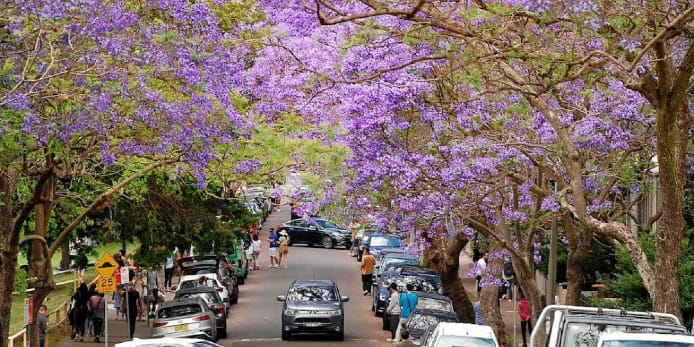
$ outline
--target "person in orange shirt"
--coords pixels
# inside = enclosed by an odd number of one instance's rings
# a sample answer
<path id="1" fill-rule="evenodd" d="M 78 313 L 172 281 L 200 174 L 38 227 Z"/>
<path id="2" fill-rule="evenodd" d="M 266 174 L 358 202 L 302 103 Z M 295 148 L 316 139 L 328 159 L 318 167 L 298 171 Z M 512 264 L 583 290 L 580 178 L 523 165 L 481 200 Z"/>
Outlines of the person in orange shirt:
<path id="1" fill-rule="evenodd" d="M 368 248 L 365 248 L 361 264 L 361 273 L 363 289 L 363 295 L 365 296 L 370 294 L 373 286 L 373 276 L 374 268 L 376 263 L 376 259 L 371 255 Z"/>

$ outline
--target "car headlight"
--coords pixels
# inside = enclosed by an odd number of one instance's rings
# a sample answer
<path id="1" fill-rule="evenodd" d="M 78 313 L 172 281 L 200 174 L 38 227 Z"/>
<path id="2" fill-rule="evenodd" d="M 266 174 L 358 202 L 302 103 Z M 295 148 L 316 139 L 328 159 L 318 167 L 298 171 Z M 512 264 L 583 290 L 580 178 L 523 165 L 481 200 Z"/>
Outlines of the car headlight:
<path id="1" fill-rule="evenodd" d="M 285 315 L 291 316 L 296 315 L 297 311 L 298 310 L 290 309 L 286 309 L 284 313 L 285 313 Z"/>
<path id="2" fill-rule="evenodd" d="M 328 313 L 326 314 L 333 316 L 340 316 L 341 314 L 341 310 L 331 310 L 326 312 Z"/>

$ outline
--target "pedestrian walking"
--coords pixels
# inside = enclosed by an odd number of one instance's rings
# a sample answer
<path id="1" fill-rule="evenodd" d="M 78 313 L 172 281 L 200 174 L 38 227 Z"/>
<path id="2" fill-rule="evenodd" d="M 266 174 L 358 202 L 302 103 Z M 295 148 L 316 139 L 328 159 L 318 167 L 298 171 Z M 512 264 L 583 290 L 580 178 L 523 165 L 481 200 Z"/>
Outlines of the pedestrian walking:
<path id="1" fill-rule="evenodd" d="M 71 337 L 76 341 L 84 341 L 85 326 L 86 320 L 88 317 L 88 308 L 87 303 L 89 299 L 88 289 L 86 283 L 81 283 L 78 289 L 72 297 L 72 308 L 70 312 L 72 325 L 72 332 Z"/>
<path id="2" fill-rule="evenodd" d="M 400 319 L 397 327 L 396 338 L 398 343 L 402 338 L 402 334 L 403 330 L 405 330 L 403 326 L 410 315 L 416 308 L 418 303 L 418 296 L 412 292 L 414 287 L 410 282 L 406 286 L 406 291 L 400 295 L 400 309 L 401 307 Z"/>
<path id="3" fill-rule="evenodd" d="M 481 304 L 479 298 L 473 303 L 473 308 L 475 316 L 475 324 L 480 325 L 485 325 L 485 323 L 481 310 Z"/>
<path id="4" fill-rule="evenodd" d="M 94 293 L 90 298 L 88 304 L 89 311 L 91 315 L 91 319 L 93 324 L 93 330 L 94 342 L 98 343 L 102 332 L 102 327 L 106 316 L 105 311 L 106 307 L 104 297 L 103 299 L 103 294 L 98 293 Z"/>
<path id="5" fill-rule="evenodd" d="M 252 239 L 245 248 L 244 251 L 245 256 L 247 260 L 247 265 L 248 270 L 255 270 L 254 253 L 253 244 Z"/>
<path id="6" fill-rule="evenodd" d="M 132 341 L 134 334 L 136 322 L 140 308 L 140 298 L 139 293 L 135 290 L 134 286 L 129 286 L 126 294 L 127 298 L 127 317 L 129 329 L 129 337 Z"/>
<path id="7" fill-rule="evenodd" d="M 531 317 L 531 311 L 530 306 L 528 300 L 525 296 L 521 290 L 519 293 L 519 298 L 517 306 L 518 315 L 519 315 L 521 323 L 521 331 L 523 344 L 522 347 L 527 347 L 526 336 L 526 331 L 528 335 L 532 332 Z"/>
<path id="8" fill-rule="evenodd" d="M 400 318 L 401 309 L 400 308 L 400 294 L 398 291 L 398 287 L 396 282 L 392 282 L 389 287 L 390 296 L 388 305 L 386 309 L 386 313 L 388 316 L 389 325 L 391 334 L 391 337 L 386 341 L 392 342 L 396 340 L 396 336 L 397 328 Z"/>
<path id="9" fill-rule="evenodd" d="M 375 258 L 371 255 L 368 248 L 364 248 L 363 255 L 361 265 L 361 274 L 363 289 L 363 295 L 365 296 L 370 294 L 373 286 L 373 275 L 374 269 L 376 262 Z"/>
<path id="10" fill-rule="evenodd" d="M 275 232 L 274 228 L 270 228 L 268 238 L 269 248 L 269 252 L 270 264 L 267 266 L 271 268 L 279 267 L 278 251 L 279 245 L 278 237 Z"/>
<path id="11" fill-rule="evenodd" d="M 288 268 L 288 237 L 289 237 L 288 233 L 284 230 L 283 230 L 279 232 L 280 235 L 279 240 L 279 244 L 278 253 L 279 251 L 278 267 L 281 267 L 281 264 L 284 259 L 285 264 L 285 268 Z"/>
<path id="12" fill-rule="evenodd" d="M 40 306 L 37 317 L 37 325 L 39 340 L 39 347 L 45 347 L 45 343 L 47 330 L 47 320 L 46 316 L 47 312 L 47 307 L 45 304 Z"/>
<path id="13" fill-rule="evenodd" d="M 253 234 L 252 239 L 253 239 L 252 243 L 253 247 L 253 260 L 254 268 L 255 270 L 259 270 L 259 256 L 261 251 L 262 243 L 259 239 L 258 235 L 257 234 Z"/>
<path id="14" fill-rule="evenodd" d="M 174 273 L 174 263 L 175 255 L 177 252 L 177 247 L 168 258 L 167 256 L 164 271 L 164 289 L 163 287 L 164 292 L 168 291 L 173 285 L 172 286 L 172 281 Z"/>
<path id="15" fill-rule="evenodd" d="M 479 298 L 481 291 L 481 286 L 482 278 L 486 270 L 487 266 L 487 262 L 489 257 L 489 253 L 488 252 L 484 252 L 482 256 L 477 262 L 475 266 L 476 279 L 477 285 L 477 298 Z"/>
<path id="16" fill-rule="evenodd" d="M 160 296 L 160 291 L 158 281 L 158 275 L 156 270 L 152 269 L 147 271 L 146 279 L 147 287 L 147 308 L 149 312 L 147 317 L 153 318 L 156 311 L 157 304 Z"/>

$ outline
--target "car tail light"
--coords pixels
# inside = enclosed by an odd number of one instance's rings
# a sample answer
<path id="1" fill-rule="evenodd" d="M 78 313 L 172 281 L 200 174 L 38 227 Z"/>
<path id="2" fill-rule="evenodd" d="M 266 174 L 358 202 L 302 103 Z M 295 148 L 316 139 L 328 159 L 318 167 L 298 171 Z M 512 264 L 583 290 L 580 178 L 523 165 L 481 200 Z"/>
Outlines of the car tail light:
<path id="1" fill-rule="evenodd" d="M 223 288 L 221 287 L 216 287 L 216 290 L 219 292 L 223 292 Z"/>
<path id="2" fill-rule="evenodd" d="M 218 304 L 217 307 L 217 313 L 224 313 L 225 310 L 224 305 L 220 304 Z"/>
<path id="3" fill-rule="evenodd" d="M 153 324 L 153 328 L 156 328 L 161 327 L 167 325 L 167 322 L 154 322 Z"/>
<path id="4" fill-rule="evenodd" d="M 232 265 L 227 263 L 225 265 L 226 270 L 227 269 L 232 269 Z"/>
<path id="5" fill-rule="evenodd" d="M 210 317 L 207 315 L 202 315 L 204 316 L 199 316 L 192 319 L 195 321 L 206 321 L 210 320 Z"/>

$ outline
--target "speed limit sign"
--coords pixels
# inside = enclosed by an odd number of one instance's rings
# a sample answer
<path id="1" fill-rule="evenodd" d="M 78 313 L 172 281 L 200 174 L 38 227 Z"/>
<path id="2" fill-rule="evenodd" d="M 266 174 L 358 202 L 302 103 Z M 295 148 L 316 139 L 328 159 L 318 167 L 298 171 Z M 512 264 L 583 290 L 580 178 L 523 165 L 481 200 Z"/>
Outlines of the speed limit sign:
<path id="1" fill-rule="evenodd" d="M 106 293 L 115 292 L 117 288 L 116 280 L 112 277 L 107 278 L 101 277 L 97 280 L 97 289 L 99 293 Z"/>

